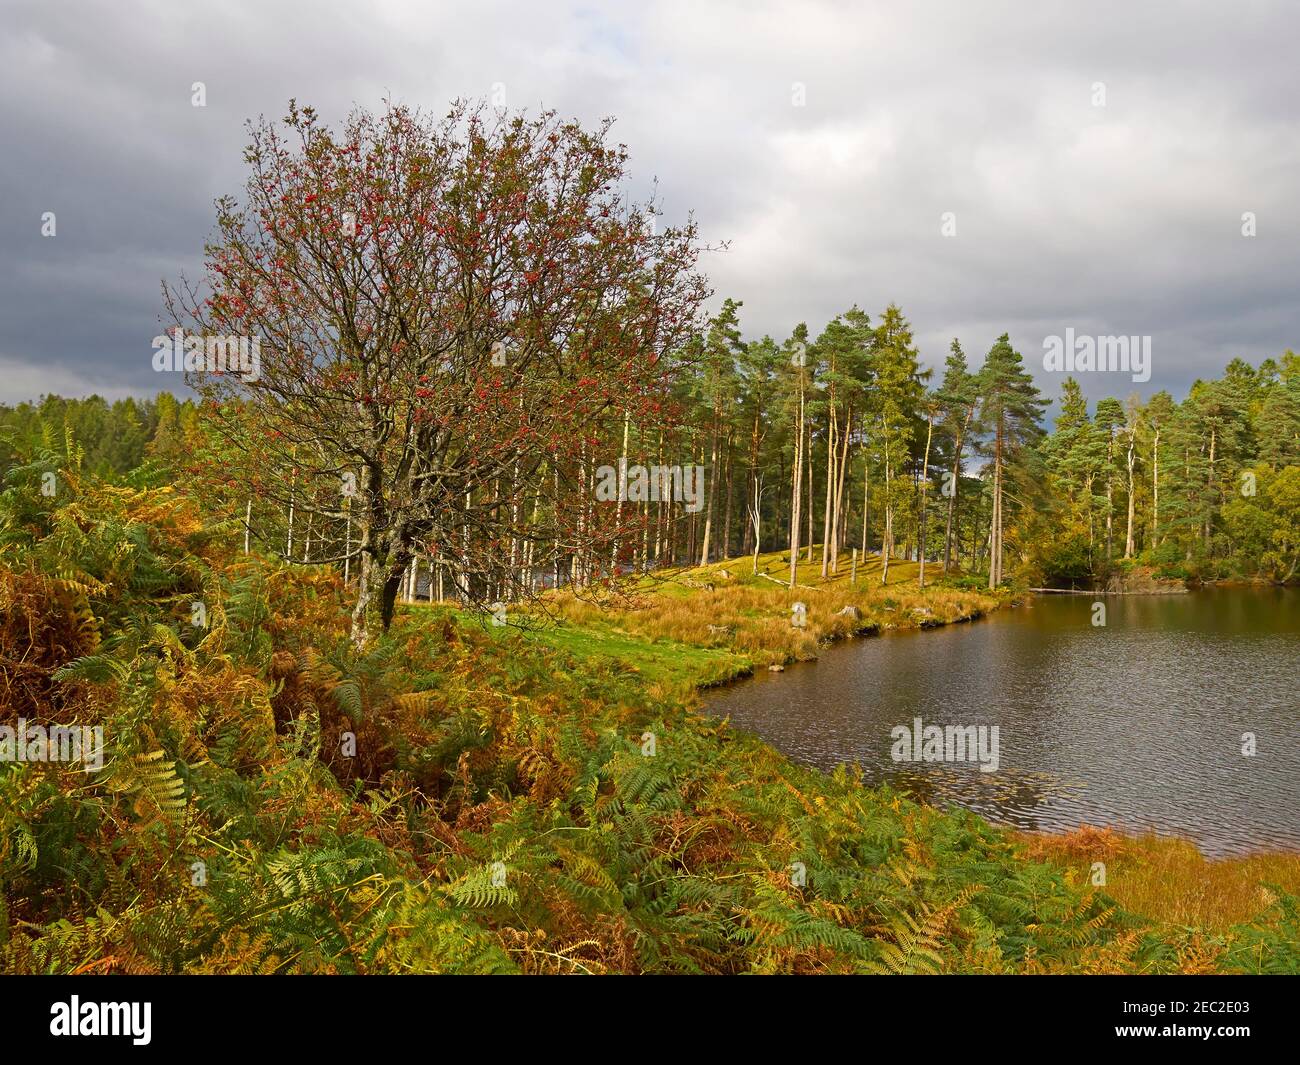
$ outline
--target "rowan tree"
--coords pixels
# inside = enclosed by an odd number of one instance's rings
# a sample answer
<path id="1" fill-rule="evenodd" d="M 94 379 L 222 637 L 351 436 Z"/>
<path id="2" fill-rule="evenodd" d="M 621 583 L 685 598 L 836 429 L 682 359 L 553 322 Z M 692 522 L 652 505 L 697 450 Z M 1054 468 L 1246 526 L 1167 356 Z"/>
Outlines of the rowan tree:
<path id="1" fill-rule="evenodd" d="M 361 645 L 379 622 L 386 628 L 411 560 L 435 558 L 466 603 L 527 596 L 536 587 L 528 575 L 566 555 L 600 559 L 622 531 L 613 513 L 592 515 L 593 467 L 618 461 L 608 450 L 612 426 L 632 417 L 643 427 L 666 415 L 665 388 L 709 290 L 696 268 L 699 250 L 694 222 L 655 231 L 653 198 L 638 206 L 626 203 L 627 149 L 609 144 L 610 121 L 590 131 L 548 112 L 531 118 L 460 103 L 438 121 L 400 105 L 355 112 L 334 132 L 312 110 L 292 103 L 284 120 L 251 123 L 246 194 L 217 201 L 217 232 L 207 248 L 205 281 L 167 289 L 167 304 L 176 321 L 206 336 L 247 335 L 261 344 L 256 376 L 196 367 L 191 376 L 229 460 L 223 474 L 248 494 L 247 514 L 271 548 L 296 561 L 345 563 L 359 579 L 352 637 Z"/>

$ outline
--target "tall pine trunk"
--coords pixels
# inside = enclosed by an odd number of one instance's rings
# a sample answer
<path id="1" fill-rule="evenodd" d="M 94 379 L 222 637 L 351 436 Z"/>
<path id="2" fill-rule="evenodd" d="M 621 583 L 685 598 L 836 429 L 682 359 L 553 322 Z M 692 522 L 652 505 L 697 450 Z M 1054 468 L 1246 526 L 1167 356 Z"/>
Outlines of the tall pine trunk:
<path id="1" fill-rule="evenodd" d="M 926 543 L 926 507 L 929 481 L 928 474 L 928 460 L 931 444 L 933 424 L 933 416 L 928 416 L 927 421 L 927 438 L 921 474 L 920 489 L 920 508 L 918 536 L 919 573 L 918 580 L 918 585 L 922 590 L 925 585 Z"/>
<path id="2" fill-rule="evenodd" d="M 792 471 L 792 502 L 790 536 L 790 575 L 789 584 L 792 591 L 797 581 L 797 566 L 800 543 L 800 518 L 803 460 L 804 420 L 804 398 L 803 381 L 801 372 L 795 453 Z"/>
<path id="3" fill-rule="evenodd" d="M 831 547 L 832 511 L 835 479 L 836 435 L 836 424 L 832 399 L 828 414 L 826 482 L 823 525 L 823 535 L 821 573 L 823 580 L 828 576 Z"/>
<path id="4" fill-rule="evenodd" d="M 881 582 L 883 586 L 887 584 L 890 556 L 892 552 L 893 520 L 892 479 L 888 437 L 886 433 L 884 445 L 885 497 L 885 518 L 882 536 L 881 556 L 882 560 L 882 573 Z"/>
<path id="5" fill-rule="evenodd" d="M 1124 559 L 1131 559 L 1134 554 L 1134 520 L 1135 516 L 1134 469 L 1134 452 L 1137 433 L 1133 432 L 1130 437 L 1127 455 L 1128 484 L 1126 545 Z"/>
<path id="6" fill-rule="evenodd" d="M 990 558 L 989 567 L 989 590 L 995 590 L 1002 581 L 1002 477 L 1004 421 L 999 412 L 995 438 L 994 493 L 989 545 Z"/>

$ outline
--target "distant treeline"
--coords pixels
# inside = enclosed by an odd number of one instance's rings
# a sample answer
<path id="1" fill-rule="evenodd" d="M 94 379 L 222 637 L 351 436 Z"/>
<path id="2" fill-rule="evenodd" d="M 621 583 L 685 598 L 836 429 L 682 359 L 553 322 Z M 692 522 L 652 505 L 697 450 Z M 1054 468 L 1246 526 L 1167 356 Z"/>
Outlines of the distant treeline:
<path id="1" fill-rule="evenodd" d="M 675 427 L 642 433 L 635 420 L 615 419 L 597 455 L 634 462 L 664 457 L 696 461 L 704 468 L 705 501 L 694 509 L 673 505 L 667 523 L 627 562 L 698 563 L 791 545 L 835 572 L 850 549 L 915 558 L 922 552 L 944 572 L 988 574 L 996 555 L 1004 555 L 1005 577 L 1032 583 L 1087 581 L 1133 565 L 1149 565 L 1168 577 L 1295 579 L 1300 565 L 1300 357 L 1291 351 L 1254 367 L 1238 357 L 1218 379 L 1196 381 L 1181 402 L 1163 390 L 1148 398 L 1103 398 L 1090 409 L 1075 378 L 1066 377 L 1053 430 L 1040 425 L 1044 400 L 1007 337 L 999 339 L 976 371 L 955 339 L 937 386 L 920 365 L 907 320 L 892 306 L 874 328 L 857 308 L 831 322 L 814 341 L 802 324 L 783 342 L 741 339 L 738 302 L 728 300 L 703 331 L 670 391 L 679 411 Z M 82 468 L 101 475 L 124 475 L 147 461 L 195 490 L 193 460 L 218 448 L 197 404 L 162 392 L 154 400 L 44 397 L 39 403 L 0 407 L 0 467 L 44 448 L 61 454 L 69 440 L 80 450 Z M 273 507 L 262 522 L 264 547 L 292 541 L 292 511 L 286 507 L 279 529 Z"/>
<path id="2" fill-rule="evenodd" d="M 125 398 L 111 403 L 97 395 L 75 400 L 47 394 L 38 403 L 21 403 L 15 406 L 0 404 L 0 468 L 6 469 L 43 448 L 62 453 L 69 437 L 82 452 L 82 468 L 99 476 L 127 474 L 155 455 L 171 456 L 184 447 L 185 441 L 200 432 L 197 406 L 190 400 L 180 401 L 165 391 L 153 399 Z"/>

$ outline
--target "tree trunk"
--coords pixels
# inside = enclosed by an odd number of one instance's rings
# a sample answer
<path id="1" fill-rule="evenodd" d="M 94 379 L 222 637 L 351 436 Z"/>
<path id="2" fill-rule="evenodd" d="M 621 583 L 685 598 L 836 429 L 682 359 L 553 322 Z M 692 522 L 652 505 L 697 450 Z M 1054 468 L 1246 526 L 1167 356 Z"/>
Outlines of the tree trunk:
<path id="1" fill-rule="evenodd" d="M 357 650 L 363 650 L 369 638 L 371 603 L 374 591 L 371 573 L 375 567 L 366 542 L 368 535 L 363 533 L 363 546 L 359 555 L 358 593 L 352 614 L 351 639 Z"/>
<path id="2" fill-rule="evenodd" d="M 1215 482 L 1215 469 L 1217 438 L 1217 430 L 1211 430 L 1209 454 L 1209 482 L 1207 486 L 1207 497 L 1205 509 L 1204 534 L 1204 544 L 1207 557 L 1210 552 L 1210 541 L 1212 510 L 1213 501 L 1212 496 L 1213 487 Z"/>
<path id="3" fill-rule="evenodd" d="M 1134 523 L 1135 513 L 1134 484 L 1134 453 L 1136 437 L 1135 430 L 1130 436 L 1127 454 L 1128 486 L 1127 515 L 1126 544 L 1124 559 L 1132 559 L 1134 552 Z"/>
<path id="4" fill-rule="evenodd" d="M 831 573 L 838 573 L 838 557 L 845 534 L 847 519 L 845 503 L 845 488 L 849 463 L 848 454 L 852 413 L 850 409 L 845 421 L 840 452 L 837 462 L 835 501 L 832 529 Z"/>
<path id="5" fill-rule="evenodd" d="M 865 565 L 868 548 L 869 528 L 869 471 L 870 457 L 864 442 L 862 451 L 864 464 L 863 499 L 863 509 L 861 539 L 861 551 Z"/>
<path id="6" fill-rule="evenodd" d="M 1152 549 L 1158 547 L 1159 543 L 1158 531 L 1159 527 L 1158 523 L 1159 505 L 1158 478 L 1159 469 L 1158 460 L 1158 448 L 1160 433 L 1158 427 L 1154 433 L 1152 449 L 1152 482 L 1153 504 L 1152 539 Z"/>
<path id="7" fill-rule="evenodd" d="M 927 439 L 921 474 L 920 489 L 921 504 L 918 525 L 918 542 L 919 568 L 918 585 L 920 589 L 924 589 L 925 585 L 926 543 L 926 506 L 928 490 L 928 460 L 931 444 L 933 424 L 933 416 L 928 416 L 927 421 Z"/>
<path id="8" fill-rule="evenodd" d="M 807 560 L 810 564 L 813 560 L 814 540 L 813 532 L 814 502 L 813 448 L 811 423 L 807 425 L 807 441 L 805 447 L 807 471 L 806 516 L 807 548 Z"/>
<path id="9" fill-rule="evenodd" d="M 792 502 L 790 544 L 790 587 L 792 591 L 797 581 L 797 568 L 800 532 L 802 475 L 803 467 L 804 409 L 804 397 L 803 382 L 801 373 L 795 453 L 792 471 Z"/>
<path id="10" fill-rule="evenodd" d="M 710 463 L 705 475 L 712 480 L 712 488 L 708 492 L 705 509 L 705 517 L 703 535 L 703 544 L 700 556 L 700 566 L 705 566 L 709 563 L 710 546 L 713 522 L 713 517 L 718 484 L 718 450 L 719 440 L 718 413 L 715 409 L 711 440 Z"/>
<path id="11" fill-rule="evenodd" d="M 890 555 L 892 551 L 893 520 L 892 483 L 888 436 L 886 435 L 884 443 L 885 497 L 885 520 L 882 535 L 881 557 L 882 561 L 882 573 L 881 582 L 883 586 L 887 584 Z"/>
<path id="12" fill-rule="evenodd" d="M 952 548 L 952 533 L 956 512 L 956 507 L 961 475 L 961 455 L 963 443 L 963 431 L 971 416 L 969 413 L 965 423 L 959 423 L 954 440 L 954 458 L 952 472 L 952 489 L 948 501 L 945 531 L 945 541 L 943 571 L 945 575 L 950 571 Z"/>
<path id="13" fill-rule="evenodd" d="M 732 435 L 729 430 L 727 438 L 724 456 L 725 478 L 725 503 L 723 529 L 720 557 L 724 560 L 730 557 L 731 529 L 733 498 Z"/>
<path id="14" fill-rule="evenodd" d="M 832 515 L 833 497 L 835 482 L 836 425 L 832 398 L 828 413 L 826 482 L 824 507 L 821 573 L 823 580 L 828 577 L 831 546 Z"/>
<path id="15" fill-rule="evenodd" d="M 990 529 L 989 550 L 990 554 L 989 569 L 989 590 L 996 590 L 1002 579 L 1002 476 L 1003 442 L 1004 423 L 1000 414 L 996 429 L 993 510 Z"/>

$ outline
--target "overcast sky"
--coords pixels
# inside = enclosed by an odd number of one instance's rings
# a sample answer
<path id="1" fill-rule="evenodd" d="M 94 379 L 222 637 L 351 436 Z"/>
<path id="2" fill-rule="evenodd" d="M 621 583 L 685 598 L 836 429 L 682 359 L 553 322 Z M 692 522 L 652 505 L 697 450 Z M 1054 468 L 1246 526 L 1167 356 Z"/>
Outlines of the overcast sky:
<path id="1" fill-rule="evenodd" d="M 644 197 L 656 176 L 669 222 L 693 209 L 706 240 L 731 244 L 702 262 L 718 294 L 742 299 L 745 334 L 785 337 L 799 320 L 814 330 L 855 302 L 873 315 L 895 300 L 912 321 L 925 362 L 939 366 L 954 335 L 975 360 L 1006 330 L 1049 396 L 1060 381 L 1042 371 L 1044 337 L 1057 333 L 1151 335 L 1152 380 L 1135 386 L 1126 375 L 1096 374 L 1083 381 L 1089 396 L 1171 389 L 1179 398 L 1194 377 L 1215 375 L 1236 354 L 1255 362 L 1300 344 L 1300 6 L 1293 3 L 968 3 L 718 3 L 365 2 L 71 3 L 0 1 L 0 403 L 57 394 L 148 395 L 181 383 L 152 371 L 150 339 L 160 331 L 160 281 L 198 273 L 217 195 L 242 191 L 247 118 L 283 115 L 290 96 L 338 119 L 354 104 L 376 108 L 385 96 L 441 114 L 454 97 L 490 97 L 499 82 L 510 108 L 553 108 L 591 123 L 608 114 L 631 154 L 633 198 Z M 193 82 L 205 83 L 206 107 L 191 106 Z M 41 236 L 43 213 L 55 212 L 56 236 Z M 1254 212 L 1257 236 L 1243 237 L 1243 212 Z M 955 236 L 942 234 L 945 211 L 955 216 Z"/>

